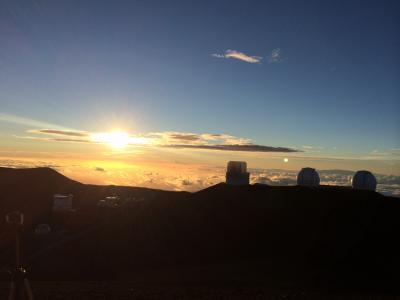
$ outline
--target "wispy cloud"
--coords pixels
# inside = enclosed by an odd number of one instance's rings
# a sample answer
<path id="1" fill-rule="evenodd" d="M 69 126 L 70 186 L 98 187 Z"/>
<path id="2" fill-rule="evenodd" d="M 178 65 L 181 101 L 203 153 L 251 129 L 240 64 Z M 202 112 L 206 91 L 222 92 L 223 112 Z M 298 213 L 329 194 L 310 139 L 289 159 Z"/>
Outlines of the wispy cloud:
<path id="1" fill-rule="evenodd" d="M 258 56 L 251 56 L 239 51 L 228 49 L 222 54 L 218 54 L 216 53 L 211 55 L 212 57 L 219 58 L 224 58 L 228 59 L 230 58 L 240 60 L 249 63 L 260 63 L 262 59 L 262 57 Z"/>
<path id="2" fill-rule="evenodd" d="M 236 144 L 206 145 L 198 145 L 172 144 L 170 145 L 164 145 L 164 147 L 176 148 L 197 149 L 213 150 L 226 151 L 232 151 L 253 152 L 300 152 L 294 149 L 282 147 L 275 147 L 253 144 Z"/>
<path id="3" fill-rule="evenodd" d="M 197 149 L 208 150 L 231 151 L 256 152 L 299 152 L 298 150 L 285 147 L 276 147 L 254 144 L 251 139 L 238 137 L 226 134 L 216 134 L 206 133 L 200 134 L 192 133 L 170 132 L 162 132 L 158 133 L 151 133 L 147 136 L 154 138 L 152 143 L 163 147 L 179 149 Z"/>
<path id="4" fill-rule="evenodd" d="M 54 139 L 49 139 L 50 141 L 65 142 L 84 143 L 96 143 L 95 141 L 87 139 L 81 139 L 65 138 L 52 138 Z"/>
<path id="5" fill-rule="evenodd" d="M 171 135 L 170 133 L 170 138 L 174 140 L 180 141 L 189 142 L 199 141 L 201 138 L 202 137 L 196 134 L 178 133 L 172 133 Z"/>
<path id="6" fill-rule="evenodd" d="M 264 57 L 258 56 L 251 56 L 242 52 L 235 50 L 228 49 L 223 53 L 215 53 L 211 55 L 212 57 L 226 59 L 230 59 L 228 58 L 240 60 L 249 63 L 260 63 L 263 58 Z M 274 48 L 268 56 L 268 63 L 272 64 L 273 63 L 278 63 L 283 61 L 283 59 L 282 52 L 280 48 Z"/>
<path id="7" fill-rule="evenodd" d="M 315 148 L 314 147 L 310 145 L 303 145 L 302 148 L 307 150 L 311 150 Z"/>
<path id="8" fill-rule="evenodd" d="M 317 153 L 324 149 L 324 147 L 319 146 L 307 145 L 303 145 L 302 147 L 306 152 L 311 153 Z"/>
<path id="9" fill-rule="evenodd" d="M 219 58 L 225 58 L 225 54 L 217 54 L 215 53 L 211 55 L 212 57 Z"/>
<path id="10" fill-rule="evenodd" d="M 394 148 L 390 149 L 391 154 L 396 156 L 400 156 L 400 148 Z"/>
<path id="11" fill-rule="evenodd" d="M 27 132 L 34 133 L 44 134 L 53 135 L 70 136 L 77 137 L 88 137 L 90 133 L 78 131 L 63 130 L 47 129 L 40 129 L 38 130 L 30 130 Z"/>
<path id="12" fill-rule="evenodd" d="M 87 138 L 62 138 L 58 137 L 58 138 L 51 137 L 31 136 L 24 136 L 14 135 L 12 136 L 19 139 L 32 140 L 48 142 L 62 142 L 81 143 L 98 143 L 95 141 L 93 141 Z"/>
<path id="13" fill-rule="evenodd" d="M 278 63 L 282 61 L 282 54 L 280 48 L 277 48 L 272 50 L 268 60 L 269 63 Z"/>
<path id="14" fill-rule="evenodd" d="M 225 134 L 220 134 L 204 133 L 200 134 L 183 132 L 155 132 L 142 135 L 153 140 L 153 144 L 169 145 L 182 144 L 202 145 L 227 144 L 229 145 L 234 144 L 250 144 L 251 140 L 247 138 L 236 137 L 231 135 Z"/>
<path id="15" fill-rule="evenodd" d="M 10 123 L 22 125 L 31 127 L 40 128 L 52 128 L 56 130 L 71 130 L 68 128 L 57 125 L 32 119 L 14 115 L 12 114 L 0 113 L 0 121 Z"/>

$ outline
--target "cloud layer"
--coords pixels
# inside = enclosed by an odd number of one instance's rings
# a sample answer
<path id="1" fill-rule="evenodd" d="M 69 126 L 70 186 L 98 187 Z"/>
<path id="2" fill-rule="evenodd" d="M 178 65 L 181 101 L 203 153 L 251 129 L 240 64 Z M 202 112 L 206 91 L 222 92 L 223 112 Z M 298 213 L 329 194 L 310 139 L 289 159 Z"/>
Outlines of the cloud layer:
<path id="1" fill-rule="evenodd" d="M 128 144 L 132 146 L 162 147 L 180 149 L 200 149 L 205 150 L 228 151 L 257 152 L 299 152 L 299 150 L 285 147 L 277 147 L 254 144 L 250 139 L 237 137 L 226 134 L 217 134 L 207 133 L 201 134 L 181 132 L 154 132 L 144 134 L 130 135 Z M 15 136 L 19 138 L 32 139 L 42 141 L 64 142 L 81 143 L 96 143 L 101 144 L 98 139 L 93 138 L 97 133 L 90 133 L 81 131 L 77 131 L 48 129 L 41 129 L 37 130 L 28 130 L 27 133 L 35 134 L 35 136 Z"/>
<path id="2" fill-rule="evenodd" d="M 271 185 L 284 186 L 297 184 L 297 171 L 291 170 L 282 170 L 278 169 L 274 170 L 262 169 L 251 169 L 251 183 L 259 183 Z M 350 186 L 352 178 L 355 172 L 347 170 L 319 170 L 318 172 L 320 176 L 321 185 Z M 378 174 L 374 174 L 376 177 L 378 182 L 377 191 L 385 195 L 391 196 L 400 197 L 400 176 Z"/>
<path id="3" fill-rule="evenodd" d="M 177 162 L 165 164 L 149 165 L 144 164 L 139 166 L 124 165 L 122 169 L 116 164 L 108 164 L 105 162 L 99 162 L 94 166 L 87 162 L 65 161 L 60 160 L 54 161 L 10 159 L 0 158 L 0 167 L 22 168 L 33 167 L 49 167 L 54 168 L 65 175 L 73 179 L 86 183 L 123 185 L 132 186 L 140 186 L 159 189 L 193 191 L 197 191 L 218 183 L 225 181 L 225 167 L 210 165 L 184 164 Z M 279 186 L 283 186 L 296 185 L 297 171 L 293 170 L 272 169 L 250 168 L 251 184 L 258 183 Z M 322 185 L 351 186 L 351 182 L 354 172 L 347 170 L 319 170 Z M 377 191 L 385 195 L 391 196 L 400 197 L 400 176 L 375 174 L 378 182 Z"/>

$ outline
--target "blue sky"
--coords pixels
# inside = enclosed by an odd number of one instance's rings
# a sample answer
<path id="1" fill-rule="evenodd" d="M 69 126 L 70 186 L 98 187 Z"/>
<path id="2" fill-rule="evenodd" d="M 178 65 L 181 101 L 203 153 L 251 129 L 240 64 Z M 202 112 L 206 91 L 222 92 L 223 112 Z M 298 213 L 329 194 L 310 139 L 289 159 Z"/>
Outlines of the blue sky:
<path id="1" fill-rule="evenodd" d="M 84 131 L 105 131 L 111 128 L 121 128 L 133 134 L 164 132 L 221 133 L 249 139 L 258 144 L 303 149 L 304 144 L 319 147 L 324 155 L 367 155 L 375 151 L 386 153 L 400 149 L 399 52 L 399 1 L 38 1 L 22 1 L 0 0 L 0 112 Z M 0 122 L 3 137 L 31 129 Z M 260 62 L 251 63 L 226 55 L 230 49 L 255 58 Z"/>

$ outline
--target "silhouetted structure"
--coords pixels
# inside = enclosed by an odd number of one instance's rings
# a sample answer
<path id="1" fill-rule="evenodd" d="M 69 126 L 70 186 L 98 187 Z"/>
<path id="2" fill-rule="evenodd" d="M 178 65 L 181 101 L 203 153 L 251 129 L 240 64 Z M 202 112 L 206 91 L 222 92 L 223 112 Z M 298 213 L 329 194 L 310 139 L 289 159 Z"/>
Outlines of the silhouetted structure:
<path id="1" fill-rule="evenodd" d="M 35 234 L 39 236 L 44 235 L 46 235 L 50 233 L 51 231 L 51 227 L 47 224 L 38 224 L 35 228 Z"/>
<path id="2" fill-rule="evenodd" d="M 99 207 L 119 207 L 121 202 L 119 197 L 117 196 L 108 196 L 101 200 L 97 203 L 98 208 Z"/>
<path id="3" fill-rule="evenodd" d="M 317 186 L 320 184 L 320 180 L 318 172 L 313 168 L 305 167 L 307 168 L 302 168 L 297 177 L 297 184 L 301 186 L 307 186 L 312 187 Z"/>
<path id="4" fill-rule="evenodd" d="M 70 195 L 55 194 L 53 198 L 53 211 L 69 211 L 72 209 L 72 205 L 73 195 L 69 194 Z"/>
<path id="5" fill-rule="evenodd" d="M 6 215 L 6 222 L 14 233 L 15 235 L 15 268 L 11 272 L 11 279 L 8 300 L 17 300 L 22 299 L 33 300 L 33 296 L 29 281 L 26 276 L 26 269 L 22 266 L 21 251 L 21 236 L 23 231 L 24 223 L 24 214 L 18 211 L 14 211 Z"/>
<path id="6" fill-rule="evenodd" d="M 353 177 L 352 182 L 352 187 L 355 189 L 365 190 L 376 191 L 377 181 L 375 177 L 371 172 L 364 170 L 359 170 L 361 171 L 357 171 Z"/>
<path id="7" fill-rule="evenodd" d="M 229 185 L 239 186 L 242 185 L 248 185 L 249 183 L 249 174 L 247 171 L 247 163 L 242 161 L 229 161 L 227 166 L 226 179 L 226 183 Z"/>

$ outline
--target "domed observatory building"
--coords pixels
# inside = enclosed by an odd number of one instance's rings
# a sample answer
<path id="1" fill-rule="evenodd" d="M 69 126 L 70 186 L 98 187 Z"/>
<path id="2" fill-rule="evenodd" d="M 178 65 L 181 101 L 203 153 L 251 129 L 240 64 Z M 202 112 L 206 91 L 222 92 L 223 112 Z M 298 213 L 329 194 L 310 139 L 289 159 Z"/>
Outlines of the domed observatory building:
<path id="1" fill-rule="evenodd" d="M 242 161 L 229 161 L 227 165 L 226 180 L 226 184 L 234 186 L 249 185 L 249 175 L 250 175 L 247 171 L 247 163 Z"/>
<path id="2" fill-rule="evenodd" d="M 297 177 L 297 183 L 299 186 L 303 186 L 314 187 L 319 186 L 320 182 L 320 178 L 318 172 L 313 168 L 305 167 L 307 168 L 302 168 Z"/>
<path id="3" fill-rule="evenodd" d="M 355 189 L 363 190 L 376 191 L 377 181 L 375 177 L 371 172 L 364 170 L 359 170 L 361 171 L 357 171 L 353 177 L 352 182 L 352 187 Z"/>

